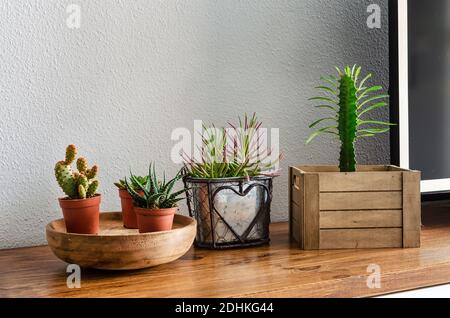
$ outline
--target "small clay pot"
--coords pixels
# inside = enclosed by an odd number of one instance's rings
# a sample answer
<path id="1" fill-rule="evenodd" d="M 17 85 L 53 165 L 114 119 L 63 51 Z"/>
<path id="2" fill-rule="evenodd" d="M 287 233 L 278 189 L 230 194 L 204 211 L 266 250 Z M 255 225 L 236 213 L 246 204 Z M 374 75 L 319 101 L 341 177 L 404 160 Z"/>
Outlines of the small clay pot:
<path id="1" fill-rule="evenodd" d="M 156 232 L 163 231 L 168 231 L 172 229 L 173 221 L 177 208 L 157 209 L 149 209 L 134 207 L 134 210 L 137 216 L 138 229 L 140 233 Z"/>
<path id="2" fill-rule="evenodd" d="M 133 205 L 133 200 L 131 196 L 128 192 L 127 190 L 119 189 L 119 194 L 121 202 L 122 213 L 123 223 L 125 228 L 132 229 L 136 229 L 138 228 L 137 221 L 136 213 L 135 213 Z"/>
<path id="3" fill-rule="evenodd" d="M 59 198 L 59 203 L 62 209 L 67 233 L 89 234 L 98 234 L 99 228 L 99 217 L 100 211 L 101 195 L 98 194 L 93 197 L 85 199 L 79 199 Z"/>

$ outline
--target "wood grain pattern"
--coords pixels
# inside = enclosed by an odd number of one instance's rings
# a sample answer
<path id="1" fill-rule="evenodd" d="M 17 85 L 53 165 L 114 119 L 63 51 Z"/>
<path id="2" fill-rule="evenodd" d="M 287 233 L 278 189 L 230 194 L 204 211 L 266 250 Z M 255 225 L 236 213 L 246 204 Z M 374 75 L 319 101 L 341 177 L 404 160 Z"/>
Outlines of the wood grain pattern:
<path id="1" fill-rule="evenodd" d="M 304 239 L 304 247 L 306 250 L 319 248 L 319 203 L 319 176 L 316 174 L 304 174 L 304 200 L 303 204 L 304 206 Z"/>
<path id="2" fill-rule="evenodd" d="M 405 169 L 397 166 L 391 165 L 386 165 L 385 167 L 390 171 L 399 171 L 403 172 L 410 171 L 412 170 Z"/>
<path id="3" fill-rule="evenodd" d="M 291 189 L 290 191 L 292 194 L 290 201 L 292 201 L 297 204 L 297 205 L 302 206 L 303 202 L 304 190 L 304 175 L 298 174 L 294 172 L 293 172 L 291 181 L 292 179 Z"/>
<path id="4" fill-rule="evenodd" d="M 70 264 L 77 264 L 83 267 L 114 270 L 121 270 L 140 269 L 155 266 L 173 261 L 185 254 L 193 243 L 196 233 L 196 220 L 180 215 L 175 215 L 173 229 L 169 231 L 140 234 L 137 229 L 127 229 L 123 227 L 121 212 L 100 213 L 100 230 L 98 235 L 88 235 L 67 233 L 63 219 L 50 222 L 46 228 L 46 234 L 49 245 L 56 256 Z"/>
<path id="5" fill-rule="evenodd" d="M 420 247 L 420 228 L 421 224 L 420 189 L 420 172 L 416 171 L 403 172 L 403 246 L 406 248 Z"/>
<path id="6" fill-rule="evenodd" d="M 337 166 L 303 166 L 289 167 L 293 178 L 290 183 L 291 199 L 289 208 L 297 213 L 290 216 L 298 220 L 300 214 L 303 218 L 302 223 L 296 222 L 291 234 L 295 232 L 294 241 L 304 241 L 303 249 L 338 248 L 403 247 L 407 248 L 420 246 L 420 173 L 413 171 L 389 165 L 373 166 L 357 166 L 357 172 L 341 173 Z M 318 181 L 319 187 L 319 214 L 317 215 L 316 196 L 306 195 L 308 191 L 316 190 Z M 336 229 L 344 231 L 319 231 L 319 240 L 316 232 L 321 229 L 326 230 Z M 402 234 L 401 245 L 398 239 L 398 228 Z M 343 239 L 342 244 L 334 241 Z M 377 234 L 385 237 L 376 238 Z M 373 231 L 364 231 L 371 228 Z"/>
<path id="7" fill-rule="evenodd" d="M 299 248 L 303 249 L 304 248 L 303 241 L 303 237 L 301 234 L 300 230 L 301 226 L 300 227 L 300 222 L 295 219 L 291 219 L 290 224 L 290 225 L 293 229 L 290 233 L 290 238 L 292 239 L 293 243 L 296 243 L 297 244 Z"/>
<path id="8" fill-rule="evenodd" d="M 324 230 L 320 230 L 320 249 L 345 249 L 368 248 L 384 248 L 389 247 L 394 248 L 398 248 L 402 247 L 402 228 L 378 228 L 376 229 L 346 229 Z"/>
<path id="9" fill-rule="evenodd" d="M 345 173 L 336 172 L 320 173 L 319 180 L 320 178 L 320 192 L 356 192 L 379 191 L 402 191 L 402 172 L 395 172 L 387 171 L 385 172 L 379 172 L 375 173 L 369 172 Z"/>
<path id="10" fill-rule="evenodd" d="M 424 224 L 422 235 L 422 247 L 417 249 L 336 250 L 304 251 L 289 244 L 287 223 L 271 225 L 271 246 L 238 250 L 212 251 L 192 248 L 187 254 L 174 262 L 147 269 L 128 272 L 117 272 L 82 269 L 81 289 L 68 289 L 66 283 L 67 276 L 65 263 L 55 257 L 48 246 L 7 250 L 0 251 L 0 297 L 219 297 L 364 297 L 448 283 L 450 282 L 450 227 L 449 204 L 436 207 L 423 206 Z M 369 264 L 378 264 L 381 268 L 381 289 L 368 289 L 366 282 L 369 274 L 367 268 Z"/>
<path id="11" fill-rule="evenodd" d="M 335 165 L 301 165 L 292 167 L 302 173 L 311 173 L 332 172 L 340 172 L 339 167 Z M 389 165 L 358 165 L 356 170 L 359 172 L 374 172 L 397 171 L 408 171 L 407 169 L 403 169 L 395 166 Z"/>
<path id="12" fill-rule="evenodd" d="M 333 210 L 360 210 L 383 209 L 402 209 L 402 192 L 398 191 L 393 192 L 351 192 L 329 193 L 320 193 L 320 211 Z"/>
<path id="13" fill-rule="evenodd" d="M 291 202 L 290 209 L 292 212 L 292 216 L 290 220 L 290 236 L 292 237 L 293 241 L 293 242 L 297 242 L 297 243 L 300 248 L 304 248 L 304 242 L 302 232 L 303 234 L 304 225 L 304 221 L 303 208 L 299 206 L 294 202 Z"/>
<path id="14" fill-rule="evenodd" d="M 290 227 L 289 234 L 290 232 L 290 237 L 293 242 L 298 244 L 299 248 L 304 248 L 303 230 L 304 228 L 304 208 L 303 201 L 304 191 L 303 193 L 304 185 L 303 175 L 296 170 L 291 167 L 289 170 L 289 179 L 291 185 L 289 189 L 289 199 Z"/>
<path id="15" fill-rule="evenodd" d="M 325 229 L 359 228 L 372 228 L 395 227 L 402 227 L 403 219 L 402 210 L 354 210 L 352 211 L 324 211 L 320 212 L 320 228 Z"/>

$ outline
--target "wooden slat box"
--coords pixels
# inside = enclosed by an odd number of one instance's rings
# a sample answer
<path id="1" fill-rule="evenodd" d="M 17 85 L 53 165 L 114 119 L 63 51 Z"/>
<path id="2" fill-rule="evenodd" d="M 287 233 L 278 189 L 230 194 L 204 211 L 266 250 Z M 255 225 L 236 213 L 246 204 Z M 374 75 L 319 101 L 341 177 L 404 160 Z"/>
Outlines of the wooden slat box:
<path id="1" fill-rule="evenodd" d="M 340 173 L 337 166 L 299 166 L 290 168 L 290 200 L 290 232 L 291 240 L 297 243 L 299 247 L 306 250 L 325 249 L 370 248 L 411 248 L 420 246 L 421 211 L 420 186 L 420 172 L 403 169 L 393 166 L 357 166 L 357 172 L 351 173 Z"/>

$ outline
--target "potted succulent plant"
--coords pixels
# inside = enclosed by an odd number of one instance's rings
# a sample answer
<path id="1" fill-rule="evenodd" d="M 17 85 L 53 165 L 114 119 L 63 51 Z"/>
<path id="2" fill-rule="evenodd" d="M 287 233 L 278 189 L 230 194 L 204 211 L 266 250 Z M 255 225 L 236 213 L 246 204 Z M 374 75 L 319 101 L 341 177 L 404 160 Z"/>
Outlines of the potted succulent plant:
<path id="1" fill-rule="evenodd" d="M 420 172 L 387 165 L 356 165 L 355 150 L 355 143 L 358 139 L 369 137 L 388 132 L 393 124 L 368 118 L 373 110 L 389 106 L 384 100 L 389 96 L 384 94 L 378 95 L 373 93 L 383 90 L 381 86 L 367 86 L 371 74 L 361 78 L 361 67 L 352 67 L 346 66 L 342 71 L 337 67 L 338 76 L 321 77 L 325 84 L 316 88 L 325 93 L 309 100 L 320 103 L 314 107 L 330 111 L 330 115 L 314 121 L 309 127 L 316 129 L 307 140 L 307 144 L 320 135 L 326 134 L 334 137 L 340 144 L 339 166 L 300 166 L 290 167 L 290 225 L 291 237 L 303 249 L 367 248 L 396 247 L 416 247 L 420 245 Z M 322 123 L 323 127 L 317 128 Z"/>
<path id="2" fill-rule="evenodd" d="M 56 180 L 67 197 L 59 199 L 59 203 L 62 209 L 67 231 L 71 233 L 92 234 L 97 234 L 99 227 L 99 208 L 101 200 L 101 195 L 97 193 L 99 182 L 95 179 L 99 168 L 95 165 L 89 168 L 86 159 L 82 157 L 77 159 L 76 164 L 78 172 L 72 172 L 71 165 L 75 160 L 77 153 L 76 145 L 69 145 L 66 150 L 65 160 L 57 162 L 55 166 L 55 172 Z"/>
<path id="3" fill-rule="evenodd" d="M 126 186 L 125 180 L 123 179 L 113 184 L 119 189 L 119 195 L 121 202 L 122 215 L 124 227 L 131 229 L 138 229 L 136 214 L 133 207 L 133 201 L 132 197 L 128 192 Z M 142 194 L 142 191 L 139 190 L 139 185 L 135 182 L 138 181 L 141 185 L 146 185 L 148 178 L 140 176 L 135 176 L 135 178 L 131 181 L 131 185 L 138 193 Z"/>
<path id="4" fill-rule="evenodd" d="M 172 179 L 166 181 L 165 174 L 162 180 L 157 177 L 155 165 L 150 163 L 149 172 L 147 179 L 147 183 L 142 183 L 140 179 L 132 174 L 129 179 L 125 178 L 125 185 L 129 193 L 133 199 L 134 209 L 137 216 L 137 220 L 138 228 L 140 233 L 167 231 L 172 229 L 174 216 L 177 210 L 177 203 L 185 198 L 180 196 L 187 190 L 173 191 L 175 185 L 181 178 L 181 171 Z"/>
<path id="5" fill-rule="evenodd" d="M 201 158 L 185 157 L 184 182 L 187 192 L 187 200 L 190 216 L 196 218 L 198 225 L 195 246 L 207 248 L 218 249 L 263 245 L 269 243 L 270 208 L 272 196 L 272 180 L 276 173 L 273 168 L 281 156 L 271 161 L 272 151 L 262 145 L 261 123 L 257 120 L 256 113 L 252 117 L 244 116 L 237 125 L 230 123 L 228 128 L 203 127 L 202 137 Z"/>

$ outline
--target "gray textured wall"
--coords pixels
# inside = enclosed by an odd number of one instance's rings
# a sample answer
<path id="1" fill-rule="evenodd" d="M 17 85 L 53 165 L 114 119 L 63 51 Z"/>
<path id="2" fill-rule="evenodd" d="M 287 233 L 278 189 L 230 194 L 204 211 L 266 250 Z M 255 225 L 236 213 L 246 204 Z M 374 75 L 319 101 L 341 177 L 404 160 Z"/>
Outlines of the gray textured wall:
<path id="1" fill-rule="evenodd" d="M 257 111 L 266 127 L 279 127 L 281 147 L 286 157 L 282 165 L 284 174 L 275 181 L 273 209 L 273 221 L 287 220 L 287 167 L 292 164 L 335 163 L 337 156 L 337 146 L 333 141 L 321 140 L 308 147 L 303 146 L 309 132 L 307 125 L 318 115 L 306 98 L 313 96 L 320 75 L 329 73 L 336 64 L 359 63 L 375 74 L 376 81 L 388 86 L 388 49 L 387 0 L 356 1 L 352 0 L 228 0 L 150 1 L 61 0 L 15 1 L 0 0 L 0 248 L 45 244 L 44 227 L 48 221 L 62 216 L 56 198 L 62 195 L 53 177 L 53 164 L 62 158 L 67 143 L 76 143 L 82 154 L 101 166 L 100 179 L 104 210 L 118 210 L 119 202 L 113 181 L 127 173 L 130 167 L 137 172 L 144 172 L 149 161 L 154 160 L 173 174 L 178 168 L 168 160 L 173 143 L 169 138 L 174 127 L 193 127 L 193 119 L 213 121 L 220 125 L 242 113 Z M 384 136 L 359 145 L 359 160 L 363 163 L 389 162 L 388 137 Z M 366 8 L 369 3 L 378 3 L 382 9 L 383 24 L 381 29 L 369 30 L 366 25 Z M 73 30 L 66 28 L 66 6 L 69 2 L 82 5 L 81 29 Z"/>

